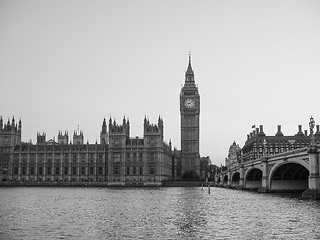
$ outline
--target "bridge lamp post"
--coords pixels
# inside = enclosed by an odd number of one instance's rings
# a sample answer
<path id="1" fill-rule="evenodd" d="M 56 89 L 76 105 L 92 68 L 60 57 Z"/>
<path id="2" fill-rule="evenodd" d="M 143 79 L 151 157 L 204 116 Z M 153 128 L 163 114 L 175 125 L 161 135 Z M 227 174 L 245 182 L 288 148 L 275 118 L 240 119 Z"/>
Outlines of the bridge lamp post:
<path id="1" fill-rule="evenodd" d="M 214 169 L 212 167 L 211 172 L 211 181 L 213 181 L 214 175 Z"/>
<path id="2" fill-rule="evenodd" d="M 310 132 L 310 142 L 311 146 L 315 146 L 315 138 L 313 132 L 313 131 L 315 124 L 314 118 L 311 116 L 309 124 Z"/>
<path id="3" fill-rule="evenodd" d="M 267 142 L 266 138 L 264 138 L 263 143 L 263 155 L 261 159 L 262 165 L 262 175 L 261 186 L 258 190 L 258 192 L 268 192 L 269 190 L 269 184 L 268 173 L 269 171 L 268 166 L 267 149 Z"/>
<path id="4" fill-rule="evenodd" d="M 267 142 L 265 138 L 264 137 L 263 144 L 263 157 L 266 157 L 267 153 L 266 155 L 267 149 Z"/>

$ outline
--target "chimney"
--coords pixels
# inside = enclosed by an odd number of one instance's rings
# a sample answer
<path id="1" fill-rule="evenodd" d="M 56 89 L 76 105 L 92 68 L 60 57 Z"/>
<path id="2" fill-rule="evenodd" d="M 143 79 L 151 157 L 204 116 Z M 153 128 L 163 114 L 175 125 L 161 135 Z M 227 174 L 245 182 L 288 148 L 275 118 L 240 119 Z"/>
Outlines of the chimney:
<path id="1" fill-rule="evenodd" d="M 305 136 L 308 136 L 308 132 L 309 131 L 305 130 Z"/>
<path id="2" fill-rule="evenodd" d="M 298 125 L 298 133 L 302 133 L 302 125 Z"/>
<path id="3" fill-rule="evenodd" d="M 260 136 L 265 136 L 265 133 L 263 131 L 263 125 L 259 125 L 259 127 L 260 129 L 257 128 L 258 134 Z"/>
<path id="4" fill-rule="evenodd" d="M 281 125 L 277 125 L 278 130 L 277 131 L 276 136 L 283 136 L 283 133 L 281 131 Z"/>
<path id="5" fill-rule="evenodd" d="M 316 125 L 316 133 L 319 134 L 320 130 L 319 129 L 319 125 Z"/>
<path id="6" fill-rule="evenodd" d="M 276 126 L 278 127 L 278 132 L 281 132 L 281 125 Z"/>

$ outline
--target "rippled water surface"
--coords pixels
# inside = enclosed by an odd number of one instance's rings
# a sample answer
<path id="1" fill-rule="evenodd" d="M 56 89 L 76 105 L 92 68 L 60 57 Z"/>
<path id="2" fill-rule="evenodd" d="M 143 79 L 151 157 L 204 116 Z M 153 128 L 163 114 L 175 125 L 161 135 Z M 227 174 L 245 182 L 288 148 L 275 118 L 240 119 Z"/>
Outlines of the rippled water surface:
<path id="1" fill-rule="evenodd" d="M 320 239 L 320 201 L 306 200 L 286 195 L 261 194 L 250 192 L 215 188 L 211 188 L 211 195 L 206 189 L 196 188 L 64 188 L 38 188 L 27 187 L 23 188 L 0 188 L 0 239 Z"/>

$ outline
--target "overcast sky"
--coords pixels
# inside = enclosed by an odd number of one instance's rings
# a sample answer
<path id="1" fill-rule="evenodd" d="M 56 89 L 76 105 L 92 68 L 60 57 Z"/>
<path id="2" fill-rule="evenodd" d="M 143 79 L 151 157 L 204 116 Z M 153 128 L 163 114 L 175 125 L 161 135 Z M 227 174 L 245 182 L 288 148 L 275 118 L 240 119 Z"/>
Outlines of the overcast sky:
<path id="1" fill-rule="evenodd" d="M 59 130 L 69 131 L 69 138 L 78 127 L 84 132 L 85 141 L 92 143 L 99 139 L 103 118 L 112 118 L 121 123 L 124 116 L 129 117 L 131 124 L 131 137 L 143 136 L 143 120 L 145 115 L 155 124 L 160 114 L 163 118 L 165 129 L 165 142 L 171 141 L 180 150 L 180 127 L 179 94 L 185 79 L 189 50 L 192 56 L 192 64 L 201 97 L 200 152 L 201 156 L 209 156 L 214 164 L 222 164 L 233 141 L 243 146 L 252 125 L 263 125 L 266 135 L 274 135 L 281 124 L 284 135 L 296 134 L 299 123 L 307 130 L 310 115 L 320 124 L 320 1 L 189 1 L 185 0 L 155 1 L 146 0 L 124 1 L 11 1 L 1 0 L 0 5 L 0 115 L 6 121 L 13 116 L 17 119 L 21 118 L 23 126 L 22 140 L 36 142 L 36 132 L 47 132 L 47 140 L 57 136 Z"/>

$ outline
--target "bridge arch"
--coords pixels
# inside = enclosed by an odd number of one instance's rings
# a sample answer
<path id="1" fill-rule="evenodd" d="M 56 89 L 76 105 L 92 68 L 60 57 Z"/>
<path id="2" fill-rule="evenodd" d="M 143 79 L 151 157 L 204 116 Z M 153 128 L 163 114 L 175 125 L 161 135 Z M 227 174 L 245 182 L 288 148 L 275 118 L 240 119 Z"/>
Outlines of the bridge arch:
<path id="1" fill-rule="evenodd" d="M 240 173 L 238 172 L 233 172 L 233 174 L 231 176 L 231 186 L 234 187 L 240 186 L 239 185 L 240 177 Z"/>
<path id="2" fill-rule="evenodd" d="M 223 183 L 222 181 L 223 186 L 227 186 L 228 184 L 228 176 L 226 173 L 223 177 Z"/>
<path id="3" fill-rule="evenodd" d="M 269 189 L 272 191 L 286 190 L 287 191 L 302 191 L 308 189 L 309 169 L 309 164 L 302 160 L 291 160 L 276 164 L 271 170 L 269 176 Z"/>
<path id="4" fill-rule="evenodd" d="M 221 184 L 221 175 L 219 175 L 217 179 L 217 184 Z"/>
<path id="5" fill-rule="evenodd" d="M 257 167 L 249 167 L 245 174 L 244 183 L 244 188 L 251 189 L 257 189 L 261 187 L 262 187 L 262 177 L 263 173 L 261 169 Z"/>

